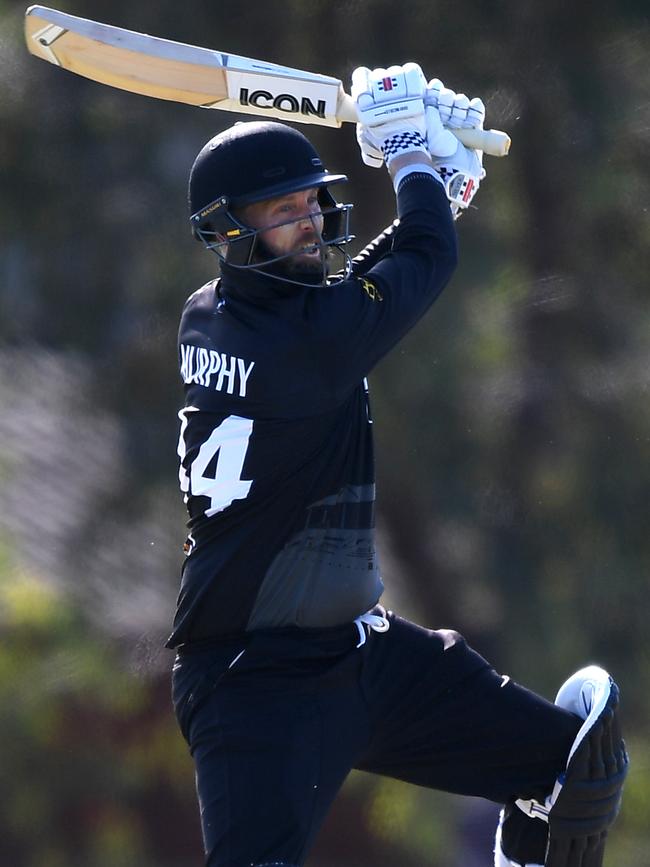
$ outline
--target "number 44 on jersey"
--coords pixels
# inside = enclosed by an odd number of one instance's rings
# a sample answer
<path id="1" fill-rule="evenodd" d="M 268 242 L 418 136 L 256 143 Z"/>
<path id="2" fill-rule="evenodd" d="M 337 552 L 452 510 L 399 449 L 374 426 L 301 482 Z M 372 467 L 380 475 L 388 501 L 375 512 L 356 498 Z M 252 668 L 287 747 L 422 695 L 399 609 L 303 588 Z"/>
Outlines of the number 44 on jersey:
<path id="1" fill-rule="evenodd" d="M 245 480 L 241 478 L 249 442 L 253 429 L 253 420 L 236 416 L 229 416 L 213 429 L 209 436 L 200 446 L 198 452 L 189 466 L 185 466 L 187 451 L 186 433 L 191 413 L 200 411 L 195 407 L 187 407 L 179 412 L 181 423 L 178 447 L 180 462 L 179 476 L 180 486 L 185 498 L 202 496 L 209 498 L 209 507 L 204 511 L 207 518 L 229 507 L 235 499 L 246 499 L 254 480 Z"/>

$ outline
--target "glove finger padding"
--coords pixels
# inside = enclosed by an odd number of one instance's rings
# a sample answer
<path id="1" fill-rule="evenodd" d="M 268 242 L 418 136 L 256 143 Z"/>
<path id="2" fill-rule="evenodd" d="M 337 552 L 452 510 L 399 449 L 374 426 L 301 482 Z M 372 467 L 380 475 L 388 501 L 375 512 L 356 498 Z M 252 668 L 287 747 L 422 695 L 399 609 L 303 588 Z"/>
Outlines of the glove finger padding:
<path id="1" fill-rule="evenodd" d="M 482 100 L 477 97 L 470 99 L 461 93 L 457 94 L 452 90 L 444 86 L 440 79 L 434 78 L 428 83 L 425 98 L 425 105 L 437 108 L 443 125 L 450 128 L 483 128 L 485 117 L 485 106 Z"/>
<path id="2" fill-rule="evenodd" d="M 446 125 L 451 129 L 463 127 L 467 122 L 470 99 L 464 94 L 460 93 L 456 95 L 451 108 L 451 113 Z"/>
<path id="3" fill-rule="evenodd" d="M 483 129 L 486 111 L 483 101 L 479 98 L 474 98 L 470 100 L 467 112 L 467 116 L 462 125 L 464 128 L 476 128 Z"/>
<path id="4" fill-rule="evenodd" d="M 424 107 L 424 96 L 426 89 L 426 80 L 418 64 L 407 63 L 402 66 L 381 67 L 371 70 L 366 67 L 359 67 L 353 71 L 351 93 L 356 103 L 359 122 L 357 129 L 357 138 L 362 154 L 363 161 L 368 165 L 378 167 L 380 153 L 387 165 L 397 156 L 411 152 L 427 153 Z"/>
<path id="5" fill-rule="evenodd" d="M 425 98 L 426 108 L 427 143 L 435 169 L 443 180 L 455 220 L 470 205 L 486 172 L 482 165 L 482 151 L 465 148 L 449 130 L 463 128 L 482 128 L 485 117 L 485 106 L 479 98 L 470 99 L 464 94 L 457 94 L 445 86 L 440 79 L 434 78 L 428 84 Z"/>
<path id="6" fill-rule="evenodd" d="M 432 105 L 438 109 L 441 121 L 443 125 L 448 125 L 452 112 L 456 93 L 452 90 L 446 87 L 440 79 L 434 78 L 428 84 L 425 99 L 426 105 Z"/>
<path id="7" fill-rule="evenodd" d="M 395 65 L 385 68 L 378 68 L 371 70 L 366 67 L 359 67 L 352 72 L 351 94 L 357 105 L 359 120 L 364 126 L 373 127 L 410 118 L 421 118 L 423 114 L 423 102 L 426 89 L 426 80 L 420 66 L 411 61 L 401 66 Z"/>

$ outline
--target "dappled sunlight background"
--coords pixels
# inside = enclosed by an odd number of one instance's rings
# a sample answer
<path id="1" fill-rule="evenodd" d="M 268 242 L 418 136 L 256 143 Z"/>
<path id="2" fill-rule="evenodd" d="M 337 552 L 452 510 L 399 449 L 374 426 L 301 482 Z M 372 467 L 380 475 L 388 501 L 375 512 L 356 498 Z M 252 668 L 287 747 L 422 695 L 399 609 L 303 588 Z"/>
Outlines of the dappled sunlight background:
<path id="1" fill-rule="evenodd" d="M 489 126 L 506 129 L 514 140 L 508 160 L 485 159 L 488 175 L 471 211 L 459 223 L 461 266 L 433 310 L 370 377 L 377 440 L 380 540 L 388 605 L 431 627 L 456 627 L 497 669 L 551 698 L 570 672 L 592 661 L 607 667 L 621 684 L 623 719 L 632 759 L 622 814 L 611 834 L 605 865 L 635 867 L 650 863 L 650 656 L 647 624 L 650 583 L 650 308 L 648 304 L 650 93 L 649 25 L 646 4 L 632 0 L 616 5 L 518 0 L 391 4 L 382 0 L 345 3 L 256 0 L 227 9 L 194 0 L 135 5 L 116 0 L 65 0 L 64 11 L 145 32 L 348 78 L 354 66 L 419 60 L 428 75 L 486 101 Z M 194 155 L 207 139 L 239 118 L 112 91 L 29 57 L 21 39 L 25 4 L 0 0 L 0 793 L 0 863 L 20 867 L 200 867 L 201 845 L 191 762 L 172 716 L 169 689 L 170 652 L 164 649 L 178 587 L 186 515 L 177 487 L 177 412 L 182 400 L 175 345 L 177 322 L 185 297 L 213 274 L 214 264 L 189 235 L 185 200 L 187 177 Z M 352 773 L 318 839 L 309 867 L 489 867 L 497 806 Z M 347 172 L 350 182 L 336 192 L 354 204 L 355 251 L 393 219 L 393 194 L 386 175 L 361 165 L 351 125 L 339 131 L 306 127 L 330 169 Z"/>

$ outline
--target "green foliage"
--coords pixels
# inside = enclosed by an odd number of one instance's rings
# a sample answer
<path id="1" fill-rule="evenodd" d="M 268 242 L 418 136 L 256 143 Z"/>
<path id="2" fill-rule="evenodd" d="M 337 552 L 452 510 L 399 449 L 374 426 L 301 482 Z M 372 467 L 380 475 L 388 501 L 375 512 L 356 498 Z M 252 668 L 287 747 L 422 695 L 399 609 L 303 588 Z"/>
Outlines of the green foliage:
<path id="1" fill-rule="evenodd" d="M 425 862 L 435 853 L 454 850 L 456 842 L 450 834 L 453 816 L 450 799 L 434 793 L 424 798 L 417 789 L 400 782 L 388 779 L 380 779 L 369 794 L 367 810 L 369 832 L 381 841 L 402 849 L 407 857 L 412 856 L 416 861 Z"/>
<path id="2" fill-rule="evenodd" d="M 0 788 L 12 795 L 6 799 L 0 820 L 0 853 L 3 863 L 19 863 L 28 867 L 75 865 L 87 867 L 137 867 L 189 864 L 199 846 L 180 840 L 166 853 L 156 835 L 150 836 L 159 814 L 163 816 L 176 809 L 184 816 L 178 800 L 189 802 L 191 767 L 166 701 L 161 706 L 161 693 L 168 678 L 144 680 L 130 671 L 117 646 L 94 633 L 84 617 L 64 592 L 20 571 L 4 567 L 0 575 L 0 730 L 4 746 L 0 774 Z"/>

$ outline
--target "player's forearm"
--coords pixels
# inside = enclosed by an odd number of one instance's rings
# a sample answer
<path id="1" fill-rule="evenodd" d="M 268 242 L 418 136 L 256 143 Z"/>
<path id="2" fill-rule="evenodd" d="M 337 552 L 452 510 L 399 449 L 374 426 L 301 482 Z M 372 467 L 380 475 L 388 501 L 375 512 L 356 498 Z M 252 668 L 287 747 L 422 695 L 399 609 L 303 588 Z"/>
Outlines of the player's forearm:
<path id="1" fill-rule="evenodd" d="M 391 251 L 396 230 L 400 220 L 396 220 L 376 238 L 367 245 L 353 260 L 353 274 L 358 275 L 364 274 L 371 268 L 385 255 Z M 408 169 L 412 168 L 414 173 L 430 172 L 437 181 L 430 156 L 419 153 L 408 153 L 394 159 L 390 166 L 389 173 L 393 182 L 400 176 L 400 182 L 409 174 Z"/>
<path id="2" fill-rule="evenodd" d="M 395 231 L 392 249 L 395 253 L 410 250 L 430 257 L 430 268 L 438 270 L 442 267 L 453 271 L 457 263 L 457 239 L 455 227 L 445 190 L 440 182 L 432 177 L 415 172 L 407 175 L 400 182 L 397 193 L 397 211 L 399 223 Z"/>

